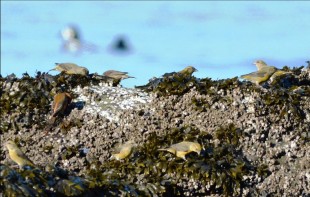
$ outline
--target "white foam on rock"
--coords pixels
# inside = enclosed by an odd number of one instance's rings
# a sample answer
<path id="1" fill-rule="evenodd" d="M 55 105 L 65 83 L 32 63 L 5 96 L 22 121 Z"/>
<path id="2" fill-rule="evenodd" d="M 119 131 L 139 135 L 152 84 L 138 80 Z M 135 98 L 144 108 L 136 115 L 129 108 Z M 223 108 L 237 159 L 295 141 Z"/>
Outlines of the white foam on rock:
<path id="1" fill-rule="evenodd" d="M 118 114 L 120 114 L 121 110 L 136 109 L 140 109 L 146 104 L 152 102 L 153 96 L 150 94 L 138 89 L 130 88 L 115 87 L 105 86 L 101 84 L 97 86 L 90 86 L 82 88 L 79 86 L 72 90 L 75 94 L 80 95 L 72 101 L 74 102 L 86 102 L 82 110 L 88 113 L 93 114 L 98 114 L 112 121 L 119 121 Z"/>

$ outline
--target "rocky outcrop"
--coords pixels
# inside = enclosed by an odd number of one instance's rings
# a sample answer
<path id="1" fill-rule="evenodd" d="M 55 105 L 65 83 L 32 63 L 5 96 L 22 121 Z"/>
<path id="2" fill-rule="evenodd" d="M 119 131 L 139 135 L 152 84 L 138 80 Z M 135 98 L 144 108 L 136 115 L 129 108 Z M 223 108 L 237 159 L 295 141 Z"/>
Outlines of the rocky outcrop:
<path id="1" fill-rule="evenodd" d="M 76 195 L 88 196 L 97 195 L 121 196 L 125 194 L 143 196 L 155 195 L 218 196 L 227 195 L 232 196 L 308 196 L 310 191 L 309 157 L 310 105 L 310 68 L 297 68 L 291 70 L 293 74 L 274 85 L 267 84 L 262 87 L 246 82 L 240 82 L 237 78 L 214 81 L 208 78 L 200 79 L 190 76 L 181 76 L 158 79 L 140 89 L 132 88 L 111 87 L 99 78 L 84 76 L 69 76 L 61 74 L 54 77 L 39 73 L 35 78 L 25 75 L 20 79 L 10 76 L 1 79 L 1 142 L 13 139 L 38 168 L 13 169 L 13 164 L 5 149 L 1 147 L 0 186 L 4 195 L 21 194 L 55 196 L 61 194 L 69 196 Z M 53 96 L 60 91 L 67 91 L 74 95 L 69 113 L 59 118 L 48 132 L 44 128 L 51 112 L 50 108 Z M 188 154 L 185 161 L 167 152 L 157 150 L 185 140 L 199 142 L 204 149 L 200 155 L 193 153 Z M 112 152 L 117 143 L 123 143 L 132 140 L 136 145 L 130 157 L 120 161 L 111 158 Z"/>

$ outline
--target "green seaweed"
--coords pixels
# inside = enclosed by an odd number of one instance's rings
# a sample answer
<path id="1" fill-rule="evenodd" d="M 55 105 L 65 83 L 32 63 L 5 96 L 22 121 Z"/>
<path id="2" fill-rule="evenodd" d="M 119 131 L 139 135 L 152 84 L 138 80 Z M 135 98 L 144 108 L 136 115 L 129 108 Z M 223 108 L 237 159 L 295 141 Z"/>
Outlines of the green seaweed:
<path id="1" fill-rule="evenodd" d="M 257 167 L 246 160 L 239 148 L 239 140 L 242 136 L 241 130 L 229 123 L 229 125 L 219 127 L 212 135 L 198 129 L 193 125 L 186 126 L 165 131 L 166 135 L 159 137 L 155 133 L 151 134 L 146 143 L 136 148 L 132 156 L 122 161 L 110 160 L 103 163 L 95 160 L 89 164 L 88 169 L 83 177 L 74 176 L 59 168 L 51 166 L 44 171 L 39 169 L 25 169 L 13 170 L 3 165 L 1 167 L 0 187 L 9 192 L 8 195 L 19 194 L 25 195 L 30 192 L 43 196 L 45 195 L 54 196 L 61 194 L 65 196 L 73 196 L 80 195 L 91 192 L 96 192 L 97 194 L 115 196 L 125 195 L 130 196 L 152 196 L 181 195 L 185 190 L 177 184 L 185 178 L 193 180 L 199 184 L 199 187 L 204 188 L 207 184 L 211 186 L 205 191 L 204 195 L 215 194 L 222 194 L 228 196 L 241 194 L 242 188 L 246 187 L 246 183 L 243 177 L 255 172 L 264 179 L 269 175 L 266 166 L 262 165 Z M 162 151 L 158 151 L 159 148 L 166 147 L 184 140 L 199 142 L 204 149 L 200 155 L 196 153 L 191 153 L 186 156 L 186 160 L 176 157 L 172 154 Z M 66 147 L 61 156 L 63 160 L 68 159 L 74 155 L 78 154 L 78 147 Z M 217 145 L 213 144 L 214 139 L 220 141 Z M 28 190 L 24 188 L 36 188 L 33 190 Z M 18 189 L 23 186 L 25 191 Z M 12 180 L 8 182 L 5 180 Z"/>
<path id="2" fill-rule="evenodd" d="M 228 196 L 240 194 L 241 190 L 246 184 L 244 183 L 243 176 L 249 174 L 255 167 L 252 165 L 243 157 L 238 148 L 239 143 L 237 139 L 241 137 L 241 131 L 233 125 L 228 125 L 218 129 L 213 136 L 205 132 L 200 131 L 196 128 L 192 126 L 187 126 L 170 130 L 162 138 L 153 133 L 149 138 L 147 143 L 137 148 L 132 157 L 121 161 L 114 160 L 97 165 L 90 172 L 87 177 L 92 177 L 96 179 L 97 183 L 100 187 L 112 189 L 111 184 L 123 192 L 127 193 L 134 193 L 140 195 L 169 195 L 177 195 L 184 191 L 176 184 L 184 178 L 196 180 L 204 187 L 203 184 L 212 183 L 208 193 L 221 193 Z M 158 151 L 159 148 L 169 146 L 170 144 L 179 142 L 184 140 L 198 141 L 205 149 L 201 155 L 194 153 L 187 154 L 187 160 L 180 159 L 169 153 Z M 218 147 L 211 143 L 211 139 L 217 139 L 221 142 Z M 133 184 L 138 176 L 143 177 L 137 185 Z M 128 188 L 132 189 L 128 192 Z"/>
<path id="3" fill-rule="evenodd" d="M 264 164 L 261 165 L 256 168 L 256 169 L 258 176 L 263 177 L 261 178 L 265 178 L 271 174 L 271 173 L 268 168 L 268 165 Z"/>

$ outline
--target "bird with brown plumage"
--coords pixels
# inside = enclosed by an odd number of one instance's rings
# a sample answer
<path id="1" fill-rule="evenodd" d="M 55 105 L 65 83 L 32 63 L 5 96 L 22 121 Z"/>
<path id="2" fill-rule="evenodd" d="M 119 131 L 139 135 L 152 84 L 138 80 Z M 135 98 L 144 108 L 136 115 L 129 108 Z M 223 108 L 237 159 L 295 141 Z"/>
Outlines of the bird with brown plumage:
<path id="1" fill-rule="evenodd" d="M 107 77 L 111 79 L 112 79 L 113 83 L 113 85 L 117 85 L 119 84 L 121 80 L 131 78 L 136 78 L 131 76 L 130 75 L 129 77 L 128 72 L 124 72 L 113 70 L 108 70 L 103 73 L 103 76 Z"/>
<path id="2" fill-rule="evenodd" d="M 182 158 L 182 159 L 186 160 L 186 155 L 191 152 L 195 152 L 199 154 L 201 153 L 202 148 L 200 144 L 196 142 L 195 142 L 184 141 L 179 143 L 171 145 L 170 147 L 162 149 L 158 149 L 158 150 L 163 151 L 167 151 L 173 154 L 178 157 Z"/>
<path id="3" fill-rule="evenodd" d="M 69 93 L 65 92 L 61 92 L 63 93 L 57 93 L 54 97 L 54 99 L 52 107 L 53 112 L 49 120 L 49 123 L 52 124 L 55 122 L 57 116 L 62 115 L 64 115 L 63 114 L 70 104 L 72 99 L 72 97 Z"/>
<path id="4" fill-rule="evenodd" d="M 62 72 L 63 72 L 70 75 L 74 74 L 86 76 L 90 73 L 89 72 L 87 68 L 80 66 L 76 65 L 78 64 L 70 63 L 55 63 L 56 65 L 57 66 L 53 69 L 50 70 L 56 70 Z"/>

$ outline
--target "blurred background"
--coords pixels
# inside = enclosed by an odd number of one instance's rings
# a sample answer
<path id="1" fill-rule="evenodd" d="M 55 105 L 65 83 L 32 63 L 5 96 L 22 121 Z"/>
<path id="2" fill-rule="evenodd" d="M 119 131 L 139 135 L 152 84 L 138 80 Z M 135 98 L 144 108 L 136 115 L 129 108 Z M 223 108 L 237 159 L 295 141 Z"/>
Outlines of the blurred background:
<path id="1" fill-rule="evenodd" d="M 150 1 L 50 1 L 1 1 L 1 73 L 3 77 L 14 72 L 20 78 L 25 71 L 33 77 L 36 71 L 46 72 L 54 67 L 55 63 L 72 62 L 88 68 L 90 72 L 101 74 L 105 71 L 111 69 L 127 72 L 137 78 L 122 80 L 122 86 L 129 87 L 146 84 L 151 77 L 158 77 L 167 72 L 178 71 L 189 65 L 196 67 L 199 71 L 193 74 L 199 78 L 210 77 L 214 79 L 224 79 L 255 71 L 255 67 L 252 63 L 257 59 L 263 59 L 269 64 L 281 68 L 285 65 L 294 66 L 306 65 L 305 61 L 310 59 L 310 1 L 287 1 L 283 2 L 275 1 L 270 2 L 266 1 L 247 2 L 229 1 L 216 2 L 210 1 L 173 1 L 169 2 L 161 1 L 154 2 Z M 56 70 L 49 73 L 56 76 Z"/>

